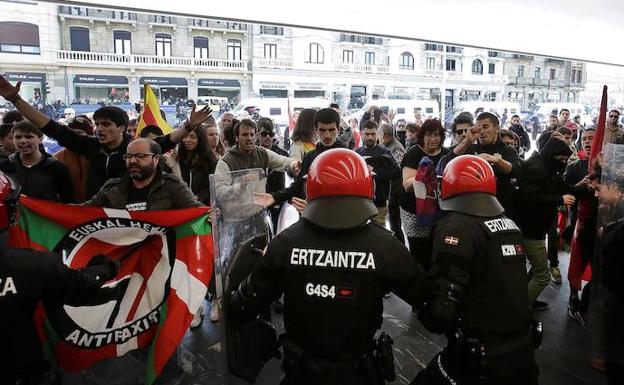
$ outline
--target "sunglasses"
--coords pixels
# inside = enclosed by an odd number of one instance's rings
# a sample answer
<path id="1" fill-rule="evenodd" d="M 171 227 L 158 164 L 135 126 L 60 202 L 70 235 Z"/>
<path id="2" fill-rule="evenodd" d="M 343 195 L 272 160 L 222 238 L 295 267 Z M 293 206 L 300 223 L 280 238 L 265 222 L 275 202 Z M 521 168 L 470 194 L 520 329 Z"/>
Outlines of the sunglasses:
<path id="1" fill-rule="evenodd" d="M 458 135 L 461 135 L 465 133 L 468 130 L 466 129 L 458 129 L 454 132 Z"/>
<path id="2" fill-rule="evenodd" d="M 264 131 L 266 132 L 262 132 L 259 134 L 263 137 L 268 137 L 266 136 L 273 137 L 274 137 L 275 134 L 272 132 L 268 132 Z"/>
<path id="3" fill-rule="evenodd" d="M 617 118 L 615 119 L 619 118 L 619 115 L 609 115 L 609 118 Z"/>

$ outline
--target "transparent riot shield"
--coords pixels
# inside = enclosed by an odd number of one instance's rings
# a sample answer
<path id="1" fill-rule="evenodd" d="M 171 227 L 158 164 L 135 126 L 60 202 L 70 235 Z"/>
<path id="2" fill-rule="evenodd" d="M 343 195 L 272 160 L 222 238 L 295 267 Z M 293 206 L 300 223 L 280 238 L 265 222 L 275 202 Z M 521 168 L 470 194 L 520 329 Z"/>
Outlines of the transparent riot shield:
<path id="1" fill-rule="evenodd" d="M 592 264 L 592 274 L 590 304 L 590 325 L 592 329 L 592 358 L 596 358 L 608 360 L 622 360 L 621 346 L 613 346 L 614 341 L 621 341 L 621 314 L 624 314 L 623 297 L 621 292 L 622 268 L 624 264 L 620 261 L 623 256 L 621 241 L 624 227 L 624 145 L 607 144 L 603 150 L 603 163 L 599 193 L 598 223 L 596 247 Z"/>
<path id="2" fill-rule="evenodd" d="M 266 193 L 266 175 L 263 169 L 247 169 L 224 174 L 215 174 L 210 176 L 213 242 L 214 246 L 216 294 L 223 312 L 217 327 L 221 338 L 222 358 L 227 359 L 228 377 L 231 383 L 238 383 L 232 375 L 253 382 L 265 363 L 270 359 L 276 340 L 276 331 L 270 323 L 270 312 L 268 306 L 259 318 L 249 322 L 240 321 L 236 314 L 230 314 L 228 305 L 231 294 L 237 289 L 240 283 L 252 272 L 269 240 L 270 232 L 270 219 L 266 210 L 261 206 L 254 204 L 254 193 Z"/>

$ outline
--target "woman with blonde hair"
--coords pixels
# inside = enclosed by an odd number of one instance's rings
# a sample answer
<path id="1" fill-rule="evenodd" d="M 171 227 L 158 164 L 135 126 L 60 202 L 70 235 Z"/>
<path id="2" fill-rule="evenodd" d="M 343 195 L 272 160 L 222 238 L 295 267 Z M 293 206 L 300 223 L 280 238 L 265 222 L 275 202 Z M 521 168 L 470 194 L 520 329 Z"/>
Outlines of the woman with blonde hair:
<path id="1" fill-rule="evenodd" d="M 300 114 L 292 134 L 291 138 L 290 157 L 297 160 L 302 160 L 306 153 L 315 149 L 317 140 L 316 130 L 314 124 L 314 118 L 317 111 L 313 109 L 303 109 Z"/>

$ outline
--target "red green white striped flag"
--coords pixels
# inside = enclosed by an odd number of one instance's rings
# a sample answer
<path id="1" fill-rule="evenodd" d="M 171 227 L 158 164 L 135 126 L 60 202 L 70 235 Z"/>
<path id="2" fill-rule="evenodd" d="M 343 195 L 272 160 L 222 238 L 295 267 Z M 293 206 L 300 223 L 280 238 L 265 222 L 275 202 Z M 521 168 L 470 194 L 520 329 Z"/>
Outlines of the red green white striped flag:
<path id="1" fill-rule="evenodd" d="M 80 207 L 21 197 L 18 223 L 11 229 L 10 246 L 56 252 L 62 255 L 66 264 L 72 268 L 83 268 L 94 254 L 103 253 L 122 262 L 117 277 L 104 285 L 100 295 L 87 305 L 78 306 L 46 304 L 40 303 L 35 316 L 35 323 L 46 354 L 62 368 L 71 372 L 86 369 L 98 361 L 123 355 L 129 351 L 149 346 L 148 363 L 145 384 L 152 384 L 181 341 L 204 297 L 213 271 L 213 247 L 207 207 L 162 211 L 131 211 L 94 207 Z"/>

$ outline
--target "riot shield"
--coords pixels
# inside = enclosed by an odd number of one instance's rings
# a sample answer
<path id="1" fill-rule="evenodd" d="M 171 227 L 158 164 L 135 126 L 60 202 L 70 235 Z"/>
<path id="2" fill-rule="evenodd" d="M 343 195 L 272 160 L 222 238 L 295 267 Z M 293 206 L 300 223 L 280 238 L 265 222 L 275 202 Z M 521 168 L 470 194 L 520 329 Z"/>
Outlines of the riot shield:
<path id="1" fill-rule="evenodd" d="M 613 361 L 622 359 L 621 347 L 617 345 L 621 335 L 621 317 L 623 305 L 622 280 L 624 263 L 622 261 L 621 242 L 624 223 L 624 145 L 608 144 L 603 148 L 603 161 L 599 192 L 598 225 L 596 247 L 592 264 L 592 275 L 590 301 L 590 326 L 592 326 L 592 357 L 600 357 L 604 359 Z"/>
<path id="2" fill-rule="evenodd" d="M 276 330 L 270 323 L 270 312 L 268 307 L 262 312 L 262 316 L 250 322 L 241 321 L 234 313 L 230 314 L 228 306 L 231 294 L 237 289 L 240 283 L 252 272 L 269 240 L 270 234 L 270 219 L 266 210 L 261 206 L 254 204 L 254 193 L 264 193 L 266 189 L 266 176 L 263 169 L 247 169 L 224 174 L 215 174 L 210 176 L 213 239 L 215 260 L 215 277 L 217 298 L 222 305 L 223 313 L 218 325 L 221 329 L 224 340 L 221 345 L 225 352 L 229 373 L 253 383 L 264 364 L 271 358 L 276 348 Z"/>

